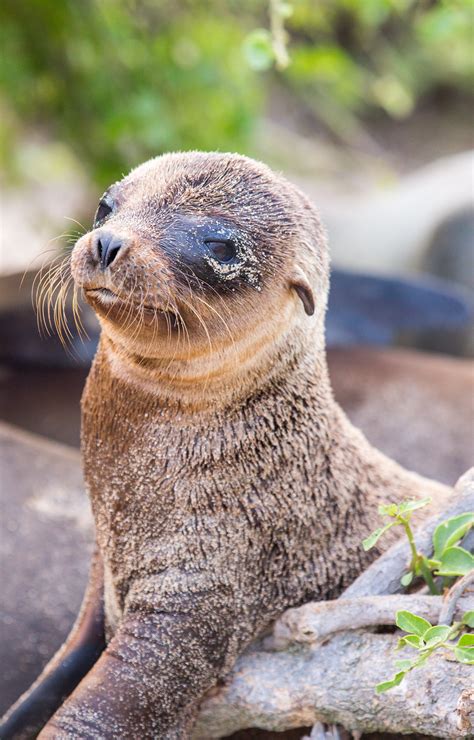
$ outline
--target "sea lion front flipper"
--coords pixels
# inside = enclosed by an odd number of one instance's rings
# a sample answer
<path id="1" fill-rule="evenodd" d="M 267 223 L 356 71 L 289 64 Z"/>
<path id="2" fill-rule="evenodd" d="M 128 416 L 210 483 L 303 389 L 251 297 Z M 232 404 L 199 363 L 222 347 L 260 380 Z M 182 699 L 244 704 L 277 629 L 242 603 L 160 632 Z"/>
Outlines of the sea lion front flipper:
<path id="1" fill-rule="evenodd" d="M 65 642 L 46 666 L 35 682 L 15 703 L 2 718 L 0 729 L 1 740 L 34 738 L 94 664 L 105 647 L 103 593 L 103 568 L 101 556 L 96 548 L 92 559 L 88 583 L 79 614 Z"/>
<path id="2" fill-rule="evenodd" d="M 228 587 L 213 584 L 209 575 L 209 587 L 200 580 L 201 591 L 197 591 L 198 583 L 188 574 L 188 591 L 157 594 L 150 601 L 150 579 L 144 579 L 141 587 L 128 594 L 129 603 L 115 634 L 94 666 L 41 732 L 38 740 L 51 740 L 68 737 L 84 740 L 99 738 L 163 738 L 178 740 L 188 737 L 198 701 L 223 673 L 226 665 L 236 657 L 238 642 L 235 638 L 237 620 Z"/>

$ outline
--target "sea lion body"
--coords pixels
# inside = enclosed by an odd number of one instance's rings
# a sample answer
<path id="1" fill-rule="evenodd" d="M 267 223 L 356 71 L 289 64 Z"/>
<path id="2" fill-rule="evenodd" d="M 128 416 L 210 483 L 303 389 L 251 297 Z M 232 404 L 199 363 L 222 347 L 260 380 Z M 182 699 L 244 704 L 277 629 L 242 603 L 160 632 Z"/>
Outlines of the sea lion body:
<path id="1" fill-rule="evenodd" d="M 377 504 L 431 494 L 439 501 L 448 489 L 406 471 L 374 449 L 349 422 L 333 398 L 326 367 L 323 328 L 329 270 L 325 238 L 316 211 L 295 188 L 263 166 L 238 155 L 188 153 L 165 156 L 144 164 L 112 189 L 113 201 L 104 201 L 95 229 L 77 243 L 72 259 L 73 276 L 99 315 L 103 335 L 84 393 L 82 439 L 85 478 L 96 523 L 97 543 L 103 561 L 107 647 L 98 662 L 46 727 L 40 737 L 121 738 L 188 738 L 198 701 L 228 670 L 240 651 L 285 608 L 313 599 L 336 597 L 367 565 L 378 552 L 364 553 L 359 543 L 378 524 Z"/>
<path id="2" fill-rule="evenodd" d="M 313 412 L 321 403 L 321 386 L 311 388 L 303 379 L 281 394 L 277 381 L 246 402 L 231 409 L 185 413 L 153 401 L 147 392 L 134 390 L 134 403 L 131 407 L 128 384 L 115 376 L 108 363 L 106 347 L 101 346 L 83 400 L 84 460 L 95 520 L 99 547 L 105 558 L 105 610 L 109 640 L 116 632 L 125 616 L 156 609 L 172 634 L 162 637 L 155 657 L 157 669 L 143 685 L 157 706 L 157 724 L 149 737 L 186 737 L 189 731 L 187 723 L 171 730 L 170 722 L 227 672 L 243 647 L 287 607 L 316 599 L 336 597 L 373 559 L 373 553 L 364 553 L 359 543 L 378 524 L 377 503 L 412 497 L 421 488 L 425 494 L 439 490 L 415 475 L 410 476 L 377 452 L 350 425 L 334 403 L 329 418 L 319 414 L 317 431 Z M 139 620 L 128 637 L 151 640 L 155 625 L 140 631 Z M 103 402 L 114 392 L 113 412 Z M 190 662 L 193 641 L 202 647 Z M 116 736 L 127 731 L 118 725 Z"/>
<path id="3" fill-rule="evenodd" d="M 196 412 L 178 411 L 134 387 L 132 406 L 128 383 L 114 375 L 107 358 L 107 348 L 100 346 L 83 398 L 83 450 L 87 484 L 91 496 L 99 547 L 106 556 L 106 614 L 113 633 L 131 596 L 152 589 L 160 602 L 165 593 L 182 589 L 193 573 L 206 588 L 223 588 L 223 599 L 242 611 L 236 619 L 236 637 L 240 645 L 289 604 L 337 596 L 374 557 L 360 548 L 361 539 L 378 524 L 377 503 L 411 497 L 418 488 L 439 490 L 416 475 L 410 475 L 368 445 L 364 437 L 353 428 L 329 396 L 329 384 L 321 385 L 321 369 L 313 368 L 312 375 L 320 380 L 311 387 L 304 373 L 282 392 L 277 379 L 252 398 L 232 408 Z M 367 480 L 379 496 L 366 498 Z M 315 408 L 330 408 L 331 415 L 318 414 L 315 425 Z"/>

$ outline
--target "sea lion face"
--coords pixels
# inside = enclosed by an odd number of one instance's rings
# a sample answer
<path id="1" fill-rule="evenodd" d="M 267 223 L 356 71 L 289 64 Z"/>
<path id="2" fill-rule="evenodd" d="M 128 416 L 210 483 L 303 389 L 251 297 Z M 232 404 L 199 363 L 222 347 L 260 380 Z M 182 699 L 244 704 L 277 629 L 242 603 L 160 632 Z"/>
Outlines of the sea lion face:
<path id="1" fill-rule="evenodd" d="M 295 296 L 299 296 L 308 315 L 314 312 L 313 286 L 297 259 L 305 245 L 307 253 L 321 263 L 324 246 L 312 244 L 308 222 L 315 214 L 299 192 L 263 165 L 241 156 L 192 152 L 160 156 L 142 165 L 107 190 L 99 203 L 92 230 L 78 241 L 73 251 L 71 263 L 74 280 L 98 315 L 105 331 L 131 339 L 154 357 L 176 351 L 180 343 L 197 350 L 204 344 L 215 347 L 235 339 L 239 333 L 248 332 L 249 324 L 265 321 L 270 327 L 279 314 L 302 313 Z"/>

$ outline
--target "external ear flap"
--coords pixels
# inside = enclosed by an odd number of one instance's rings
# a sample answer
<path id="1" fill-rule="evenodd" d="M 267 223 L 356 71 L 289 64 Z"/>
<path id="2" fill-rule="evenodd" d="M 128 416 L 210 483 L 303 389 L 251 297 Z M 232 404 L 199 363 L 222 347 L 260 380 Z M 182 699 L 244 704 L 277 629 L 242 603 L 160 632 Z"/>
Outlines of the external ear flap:
<path id="1" fill-rule="evenodd" d="M 308 280 L 305 274 L 301 268 L 297 267 L 296 266 L 290 278 L 290 287 L 295 290 L 302 302 L 307 315 L 313 315 L 315 310 L 315 304 L 313 292 Z"/>

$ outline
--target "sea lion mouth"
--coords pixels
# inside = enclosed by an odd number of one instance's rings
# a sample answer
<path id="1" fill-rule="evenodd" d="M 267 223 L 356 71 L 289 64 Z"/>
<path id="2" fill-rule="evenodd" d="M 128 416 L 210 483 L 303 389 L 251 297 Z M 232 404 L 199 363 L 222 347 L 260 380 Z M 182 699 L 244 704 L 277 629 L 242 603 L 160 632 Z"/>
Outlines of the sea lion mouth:
<path id="1" fill-rule="evenodd" d="M 101 300 L 109 302 L 111 299 L 116 300 L 123 300 L 114 292 L 107 288 L 94 288 L 92 289 L 85 289 L 85 293 L 89 296 L 93 298 L 98 298 Z"/>
<path id="2" fill-rule="evenodd" d="M 167 315 L 177 320 L 176 313 L 168 307 L 137 303 L 136 301 L 126 299 L 108 288 L 102 287 L 84 289 L 84 292 L 88 298 L 98 302 L 105 306 L 121 306 L 125 309 L 130 310 L 133 306 L 140 313 L 144 313 L 150 316 L 155 315 Z"/>

